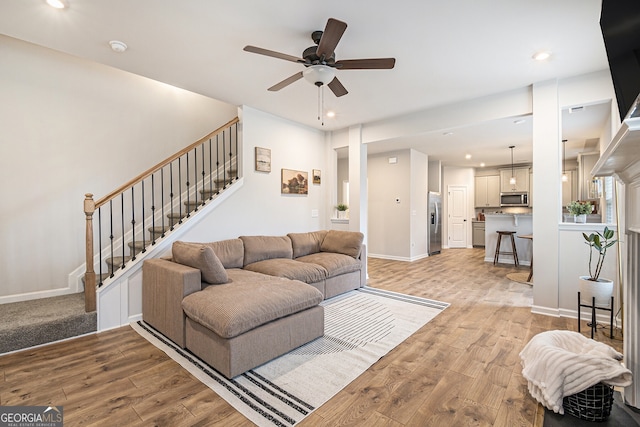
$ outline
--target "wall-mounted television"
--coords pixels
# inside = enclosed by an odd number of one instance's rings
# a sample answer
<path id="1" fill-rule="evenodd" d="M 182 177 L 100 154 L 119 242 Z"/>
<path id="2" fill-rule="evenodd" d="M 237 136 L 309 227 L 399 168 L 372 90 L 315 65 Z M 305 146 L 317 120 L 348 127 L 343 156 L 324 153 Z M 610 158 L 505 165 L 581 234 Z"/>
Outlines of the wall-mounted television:
<path id="1" fill-rule="evenodd" d="M 625 118 L 640 93 L 640 0 L 602 0 L 600 25 L 603 36 L 613 83 L 621 119 Z"/>

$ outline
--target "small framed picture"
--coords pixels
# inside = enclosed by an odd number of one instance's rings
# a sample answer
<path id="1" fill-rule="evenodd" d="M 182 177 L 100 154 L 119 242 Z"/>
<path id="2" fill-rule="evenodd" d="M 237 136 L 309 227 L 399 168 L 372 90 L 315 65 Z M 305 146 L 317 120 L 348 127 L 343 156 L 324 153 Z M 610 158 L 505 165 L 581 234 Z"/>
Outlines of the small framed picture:
<path id="1" fill-rule="evenodd" d="M 313 169 L 312 177 L 313 181 L 312 180 L 313 184 L 321 184 L 321 170 L 315 169 Z"/>
<path id="2" fill-rule="evenodd" d="M 287 194 L 308 195 L 308 172 L 286 169 L 282 169 L 281 180 L 281 194 Z"/>
<path id="3" fill-rule="evenodd" d="M 271 172 L 271 150 L 267 148 L 255 147 L 255 170 L 262 172 Z"/>

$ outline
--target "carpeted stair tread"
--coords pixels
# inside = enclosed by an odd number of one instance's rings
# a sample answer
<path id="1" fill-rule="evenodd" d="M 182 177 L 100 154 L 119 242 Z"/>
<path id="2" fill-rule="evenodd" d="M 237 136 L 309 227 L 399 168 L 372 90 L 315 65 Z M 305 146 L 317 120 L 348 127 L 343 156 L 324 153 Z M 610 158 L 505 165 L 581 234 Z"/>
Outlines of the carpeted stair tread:
<path id="1" fill-rule="evenodd" d="M 0 305 L 0 353 L 4 353 L 64 339 L 97 331 L 97 321 L 96 312 L 85 313 L 84 306 L 84 293 L 72 294 L 35 300 L 4 304 Z"/>

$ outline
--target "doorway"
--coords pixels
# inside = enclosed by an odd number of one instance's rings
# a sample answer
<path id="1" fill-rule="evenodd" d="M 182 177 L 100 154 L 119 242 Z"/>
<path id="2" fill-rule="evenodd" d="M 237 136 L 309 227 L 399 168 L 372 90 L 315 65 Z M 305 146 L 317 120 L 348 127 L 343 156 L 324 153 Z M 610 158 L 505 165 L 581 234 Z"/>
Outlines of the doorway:
<path id="1" fill-rule="evenodd" d="M 467 186 L 448 186 L 448 238 L 449 248 L 466 248 L 467 246 L 467 199 Z"/>

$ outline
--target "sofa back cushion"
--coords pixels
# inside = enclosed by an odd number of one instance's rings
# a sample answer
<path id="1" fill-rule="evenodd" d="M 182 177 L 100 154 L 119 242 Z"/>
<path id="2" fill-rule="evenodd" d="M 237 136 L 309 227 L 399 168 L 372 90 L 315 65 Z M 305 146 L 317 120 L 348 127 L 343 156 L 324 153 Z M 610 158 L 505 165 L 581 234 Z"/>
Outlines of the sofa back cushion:
<path id="1" fill-rule="evenodd" d="M 303 233 L 289 233 L 288 235 L 292 243 L 293 255 L 293 259 L 320 252 L 321 244 L 327 233 L 326 229 L 318 231 Z"/>
<path id="2" fill-rule="evenodd" d="M 344 254 L 356 258 L 360 255 L 364 235 L 359 232 L 333 230 L 329 230 L 322 242 L 320 249 L 323 252 L 331 252 Z"/>
<path id="3" fill-rule="evenodd" d="M 192 243 L 177 241 L 172 244 L 172 250 L 173 260 L 177 263 L 189 266 L 200 270 L 202 281 L 211 284 L 222 284 L 228 281 L 227 273 L 222 264 L 210 246 L 198 243 Z"/>
<path id="4" fill-rule="evenodd" d="M 280 258 L 285 258 L 292 259 L 293 255 L 291 240 L 288 236 L 239 236 L 244 245 L 244 266 L 256 262 L 269 259 Z"/>
<path id="5" fill-rule="evenodd" d="M 243 241 L 239 239 L 232 239 L 215 242 L 206 243 L 207 246 L 211 247 L 216 255 L 220 260 L 225 269 L 238 268 L 242 268 L 244 265 L 244 248 Z"/>

